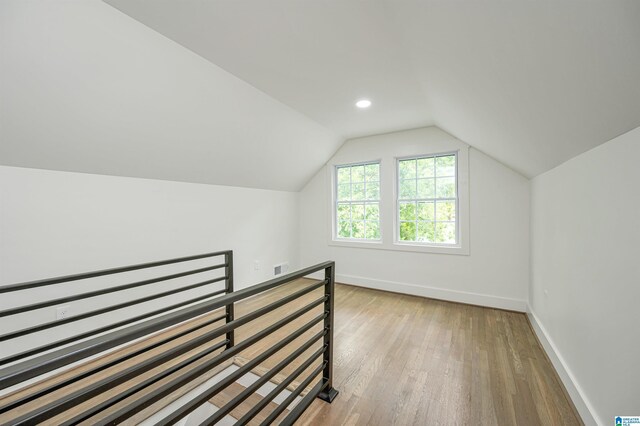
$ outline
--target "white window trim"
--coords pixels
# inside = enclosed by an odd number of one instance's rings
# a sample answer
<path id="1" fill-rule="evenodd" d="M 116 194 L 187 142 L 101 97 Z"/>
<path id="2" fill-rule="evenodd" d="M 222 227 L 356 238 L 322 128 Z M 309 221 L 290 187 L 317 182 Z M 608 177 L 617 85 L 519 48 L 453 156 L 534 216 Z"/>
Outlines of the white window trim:
<path id="1" fill-rule="evenodd" d="M 375 240 L 371 239 L 345 238 L 339 238 L 337 235 L 337 204 L 338 206 L 337 191 L 338 184 L 337 179 L 337 171 L 339 167 L 348 167 L 375 164 L 379 164 L 379 186 L 382 186 L 382 167 L 381 160 L 369 160 L 371 161 L 366 161 L 347 163 L 333 164 L 330 169 L 332 194 L 331 195 L 331 219 L 332 223 L 331 230 L 331 241 L 338 243 L 342 245 L 353 243 L 358 245 L 365 244 L 381 244 L 383 237 L 382 232 L 382 215 L 381 208 L 379 208 L 380 239 Z M 381 191 L 379 188 L 379 199 L 371 202 L 377 202 L 380 207 L 381 205 Z M 362 203 L 366 204 L 367 200 L 363 200 Z M 350 200 L 350 204 L 355 201 Z"/>
<path id="2" fill-rule="evenodd" d="M 328 191 L 328 199 L 326 204 L 329 210 L 328 221 L 328 245 L 336 247 L 342 247 L 412 252 L 457 255 L 470 255 L 469 168 L 469 148 L 459 146 L 454 149 L 449 145 L 436 147 L 430 152 L 424 152 L 424 148 L 417 152 L 403 152 L 396 156 L 388 155 L 374 160 L 352 161 L 334 161 L 327 164 L 326 171 Z M 432 245 L 416 242 L 397 242 L 397 236 L 398 223 L 397 212 L 398 170 L 396 166 L 398 159 L 438 155 L 442 153 L 453 153 L 457 154 L 457 174 L 456 178 L 458 202 L 456 214 L 458 239 L 457 245 Z M 336 198 L 336 175 L 335 170 L 337 166 L 362 164 L 380 162 L 380 240 L 369 240 L 337 239 L 335 206 Z"/>
<path id="3" fill-rule="evenodd" d="M 395 205 L 394 212 L 394 244 L 403 246 L 420 247 L 428 247 L 429 249 L 442 248 L 452 248 L 457 249 L 461 248 L 460 222 L 458 212 L 459 210 L 460 198 L 458 190 L 458 150 L 453 151 L 398 157 L 395 158 L 394 189 L 394 201 Z M 399 164 L 402 160 L 426 158 L 434 158 L 442 156 L 449 156 L 454 154 L 456 158 L 455 165 L 455 175 L 456 197 L 449 199 L 456 202 L 456 217 L 455 221 L 456 233 L 456 244 L 436 243 L 413 241 L 404 241 L 400 240 L 399 231 L 400 226 L 399 210 L 400 202 L 405 200 L 400 200 L 399 193 L 400 189 L 399 168 Z M 438 200 L 445 200 L 436 198 L 432 200 L 435 204 Z"/>

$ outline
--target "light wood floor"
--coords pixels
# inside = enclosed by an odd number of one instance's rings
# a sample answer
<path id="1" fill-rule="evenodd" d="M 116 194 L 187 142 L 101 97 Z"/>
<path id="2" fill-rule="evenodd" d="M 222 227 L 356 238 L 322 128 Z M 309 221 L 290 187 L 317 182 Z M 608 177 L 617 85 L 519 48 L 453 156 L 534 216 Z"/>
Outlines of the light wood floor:
<path id="1" fill-rule="evenodd" d="M 396 294 L 337 284 L 335 307 L 334 387 L 341 392 L 331 405 L 317 399 L 297 423 L 307 425 L 577 425 L 583 424 L 569 400 L 552 366 L 539 344 L 524 314 Z M 240 314 L 305 284 L 300 283 L 248 301 L 238 307 L 236 311 Z M 315 292 L 295 305 L 300 306 L 319 295 Z M 257 347 L 248 356 L 258 353 L 263 348 Z"/>
<path id="2" fill-rule="evenodd" d="M 341 392 L 331 405 L 317 399 L 297 423 L 305 425 L 573 425 L 582 424 L 523 314 L 395 294 L 337 284 L 335 307 L 334 387 Z M 236 344 L 323 295 L 321 288 L 316 290 L 236 330 Z M 322 304 L 239 355 L 248 361 L 276 344 L 305 323 L 322 313 Z M 301 280 L 236 304 L 236 318 L 309 285 L 313 281 Z M 47 424 L 58 424 L 86 405 L 96 404 L 101 400 L 180 360 L 184 355 L 51 419 Z M 72 372 L 55 376 L 33 386 L 31 390 L 57 382 L 66 376 L 105 362 L 119 353 L 151 344 L 157 336 L 90 362 Z M 272 367 L 320 330 L 322 325 L 318 324 L 261 365 L 262 369 Z M 56 398 L 55 393 L 0 417 L 0 424 L 30 408 Z M 166 398 L 125 423 L 134 424 L 169 402 L 171 398 Z M 289 374 L 320 346 L 319 341 L 281 373 Z M 66 392 L 84 387 L 97 379 L 97 374 L 64 390 Z M 131 361 L 138 362 L 175 344 L 171 343 Z M 26 389 L 0 399 L 2 404 L 31 391 Z M 216 327 L 216 324 L 179 339 L 184 341 Z M 296 381 L 301 382 L 321 361 L 317 360 Z M 91 424 L 109 413 L 110 409 L 85 422 Z M 194 387 L 193 383 L 175 393 L 174 398 Z M 189 324 L 184 324 L 161 334 L 176 332 Z M 139 398 L 139 393 L 121 402 Z M 207 320 L 203 316 L 193 322 Z"/>

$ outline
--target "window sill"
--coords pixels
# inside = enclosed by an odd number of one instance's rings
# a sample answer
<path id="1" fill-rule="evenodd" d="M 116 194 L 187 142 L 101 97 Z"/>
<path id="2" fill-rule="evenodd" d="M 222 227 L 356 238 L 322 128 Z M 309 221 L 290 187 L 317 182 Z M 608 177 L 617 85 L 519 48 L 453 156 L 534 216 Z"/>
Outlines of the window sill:
<path id="1" fill-rule="evenodd" d="M 458 255 L 469 256 L 469 248 L 462 245 L 441 246 L 425 245 L 421 244 L 401 243 L 397 242 L 393 243 L 383 242 L 385 241 L 346 240 L 330 239 L 328 244 L 335 247 L 358 248 L 394 251 L 413 252 L 439 254 Z"/>
<path id="2" fill-rule="evenodd" d="M 376 241 L 358 240 L 331 239 L 329 242 L 329 245 L 335 246 L 359 248 L 383 249 L 383 244 L 381 240 Z"/>
<path id="3" fill-rule="evenodd" d="M 469 255 L 469 250 L 461 245 L 439 245 L 417 244 L 401 242 L 395 242 L 393 245 L 393 250 L 404 251 L 418 252 L 431 253 L 443 254 L 464 255 Z"/>

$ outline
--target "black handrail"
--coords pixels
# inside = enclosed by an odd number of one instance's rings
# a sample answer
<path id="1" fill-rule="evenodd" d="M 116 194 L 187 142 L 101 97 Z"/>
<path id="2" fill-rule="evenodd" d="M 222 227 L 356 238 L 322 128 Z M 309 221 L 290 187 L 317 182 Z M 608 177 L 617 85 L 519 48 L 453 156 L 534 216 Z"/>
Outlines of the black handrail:
<path id="1" fill-rule="evenodd" d="M 231 251 L 221 251 L 217 252 L 203 254 L 177 258 L 161 261 L 157 261 L 122 267 L 113 268 L 90 272 L 70 275 L 28 282 L 10 285 L 0 286 L 0 293 L 11 292 L 27 289 L 56 284 L 115 274 L 137 270 L 150 268 L 200 259 L 225 255 Z"/>
<path id="2" fill-rule="evenodd" d="M 187 306 L 210 298 L 226 292 L 224 290 L 214 292 L 210 293 L 178 303 L 171 305 L 115 323 L 110 324 L 106 326 L 50 343 L 4 358 L 0 361 L 0 365 L 4 365 L 44 352 L 73 343 L 74 342 L 111 330 L 149 318 Z M 0 370 L 0 389 L 3 389 L 2 380 L 2 370 Z M 39 362 L 43 359 L 48 358 L 54 359 L 51 357 L 42 357 L 34 361 Z M 64 354 L 72 351 L 66 349 L 60 352 Z M 81 348 L 85 346 L 81 344 L 73 347 Z M 60 365 L 64 365 L 68 362 L 63 361 Z M 58 355 L 58 352 L 53 353 Z M 53 369 L 58 367 L 51 367 Z"/>
<path id="3" fill-rule="evenodd" d="M 249 363 L 244 366 L 214 385 L 208 390 L 191 400 L 158 423 L 160 425 L 167 425 L 172 424 L 191 412 L 242 376 L 281 349 L 324 319 L 324 315 L 321 315 L 306 324 L 300 329 L 254 359 Z M 313 337 L 320 337 L 327 330 L 324 330 Z M 225 410 L 225 407 L 220 408 Z"/>
<path id="4" fill-rule="evenodd" d="M 37 347 L 0 359 L 0 366 L 23 361 L 0 369 L 0 390 L 106 350 L 177 323 L 172 321 L 172 313 L 154 319 L 155 316 L 233 291 L 233 278 L 226 275 L 220 277 L 131 300 L 53 322 L 45 323 L 0 335 L 0 342 L 6 341 L 66 324 L 79 321 L 149 301 L 225 280 L 225 288 L 220 290 L 212 290 L 203 295 L 175 304 L 151 311 Z M 225 261 L 222 265 L 227 273 L 232 257 L 230 250 L 204 254 L 97 271 L 0 287 L 0 292 L 13 292 L 47 285 L 64 284 L 64 280 L 75 281 L 108 275 L 113 275 L 142 269 L 146 269 L 195 260 L 224 256 Z M 200 273 L 221 268 L 219 264 L 212 267 L 184 271 L 185 276 L 191 272 Z M 126 291 L 130 286 L 145 285 L 151 280 L 145 280 L 119 287 Z M 53 349 L 57 350 L 29 359 L 24 359 Z M 117 330 L 92 339 L 83 340 L 112 330 Z M 105 294 L 112 292 L 108 287 L 98 292 Z M 167 276 L 151 279 L 155 282 L 161 281 Z M 141 331 L 141 324 L 151 325 Z M 74 342 L 79 342 L 61 349 L 56 349 Z M 153 318 L 143 323 L 138 322 L 148 318 Z M 135 325 L 125 328 L 120 328 L 130 324 Z M 185 320 L 193 317 L 187 316 Z"/>
<path id="5" fill-rule="evenodd" d="M 169 337 L 160 340 L 150 345 L 134 351 L 125 354 L 97 367 L 92 368 L 76 376 L 73 376 L 53 385 L 51 385 L 31 394 L 27 394 L 10 403 L 0 406 L 0 413 L 3 413 L 33 400 L 77 382 L 103 370 L 112 367 L 163 345 L 176 339 L 213 324 L 226 318 L 226 315 L 221 315 L 201 323 Z"/>
<path id="6" fill-rule="evenodd" d="M 179 273 L 164 276 L 160 277 L 108 288 L 68 296 L 61 298 L 49 300 L 2 311 L 0 311 L 0 317 L 13 315 L 56 305 L 98 296 L 133 288 L 152 284 L 163 281 L 174 279 L 227 267 L 226 263 L 217 265 Z"/>
<path id="7" fill-rule="evenodd" d="M 261 423 L 261 426 L 266 426 L 271 424 L 284 409 L 287 406 L 298 396 L 299 396 L 306 387 L 312 382 L 314 377 L 322 372 L 327 367 L 327 363 L 325 360 L 322 365 L 312 372 L 280 405 L 277 409 L 273 411 L 267 419 Z M 292 425 L 297 420 L 316 397 L 323 399 L 320 395 L 328 389 L 325 382 L 323 381 L 314 386 L 314 387 L 293 409 L 282 423 L 288 422 L 285 424 Z M 329 390 L 333 390 L 337 397 L 337 391 L 330 387 Z"/>
<path id="8" fill-rule="evenodd" d="M 231 293 L 234 291 L 233 268 L 233 252 L 229 251 L 225 253 L 225 276 L 227 277 L 225 289 L 227 293 Z M 234 304 L 232 303 L 227 304 L 225 309 L 226 311 L 227 321 L 229 322 L 233 321 L 235 316 L 234 311 Z M 227 349 L 230 349 L 235 343 L 235 330 L 230 330 L 226 335 L 227 345 Z"/>
<path id="9" fill-rule="evenodd" d="M 84 319 L 100 315 L 142 303 L 190 290 L 225 280 L 227 277 L 218 277 L 186 286 L 176 288 L 159 293 L 153 294 L 149 296 L 131 300 L 74 316 L 69 317 L 65 319 L 38 325 L 5 334 L 0 336 L 0 342 L 56 327 L 66 324 L 83 320 Z M 216 292 L 218 294 L 225 293 L 227 289 Z M 216 295 L 211 293 L 210 296 Z"/>
<path id="10" fill-rule="evenodd" d="M 239 394 L 222 408 L 218 410 L 204 422 L 208 424 L 214 424 L 219 421 L 265 384 L 269 382 L 273 377 L 302 354 L 327 333 L 327 330 L 323 330 L 310 339 L 290 355 L 283 360 Z M 314 360 L 322 354 L 328 346 L 324 345 L 311 356 Z"/>
<path id="11" fill-rule="evenodd" d="M 308 368 L 312 365 L 315 360 L 327 349 L 326 346 L 322 346 L 320 355 L 318 351 L 313 354 L 294 371 L 288 376 L 268 394 L 264 397 L 241 418 L 237 422 L 241 424 L 246 424 L 253 418 L 272 401 L 274 400 L 276 396 L 283 392 L 289 385 Z M 281 404 L 286 408 L 287 404 Z M 322 367 L 324 367 L 323 363 Z"/>
<path id="12" fill-rule="evenodd" d="M 193 284 L 184 288 L 195 288 L 206 283 L 225 280 L 225 288 L 202 296 L 94 330 L 92 333 L 105 333 L 84 341 L 88 332 L 43 345 L 0 360 L 0 364 L 19 361 L 0 370 L 0 390 L 166 328 L 224 308 L 224 314 L 206 319 L 195 324 L 185 323 L 180 332 L 143 345 L 128 353 L 118 355 L 99 365 L 94 365 L 60 381 L 23 395 L 0 407 L 0 414 L 9 412 L 54 392 L 143 354 L 150 354 L 144 360 L 34 408 L 23 410 L 11 420 L 12 424 L 32 424 L 47 420 L 132 379 L 145 374 L 144 379 L 66 419 L 62 424 L 77 424 L 111 408 L 108 414 L 102 414 L 95 424 L 111 424 L 121 422 L 167 396 L 314 309 L 323 306 L 323 312 L 166 417 L 159 424 L 171 424 L 185 416 L 239 378 L 290 344 L 318 324 L 323 323 L 322 330 L 306 341 L 267 372 L 256 382 L 206 420 L 205 424 L 214 424 L 316 343 L 321 342 L 321 347 L 242 418 L 239 424 L 245 424 L 316 361 L 322 360 L 311 375 L 305 378 L 278 409 L 278 413 L 268 417 L 274 420 L 321 373 L 320 380 L 287 416 L 281 424 L 291 425 L 316 396 L 330 403 L 338 392 L 332 387 L 334 283 L 334 262 L 326 262 L 285 275 L 239 291 L 233 290 L 233 254 L 230 250 L 206 254 L 105 270 L 1 287 L 0 292 L 15 291 L 192 260 L 224 255 L 224 264 L 172 275 L 185 276 L 224 267 L 225 275 L 207 282 Z M 236 319 L 234 314 L 234 303 L 323 270 L 326 277 Z M 323 288 L 323 295 L 240 342 L 235 341 L 235 330 L 319 288 Z M 1 311 L 0 316 L 9 316 L 72 300 L 77 300 L 170 279 L 170 275 L 100 290 Z M 56 326 L 47 323 L 0 336 L 0 341 Z M 148 352 L 201 329 L 198 335 L 161 352 Z M 181 361 L 159 371 L 155 368 L 179 356 Z M 80 315 L 82 319 L 107 312 L 108 307 Z M 153 295 L 125 303 L 131 305 L 163 296 Z M 73 342 L 77 343 L 43 354 L 39 353 Z M 166 296 L 180 291 L 175 289 L 157 294 Z M 214 325 L 224 319 L 224 325 Z M 139 393 L 153 385 L 153 389 Z"/>
<path id="13" fill-rule="evenodd" d="M 115 374 L 41 407 L 17 419 L 17 423 L 26 422 L 33 424 L 41 422 L 76 405 L 84 400 L 89 399 L 163 363 L 203 344 L 203 342 L 209 341 L 216 337 L 215 333 L 211 333 L 199 337 L 196 341 L 190 341 L 177 348 L 162 353 L 151 359 Z M 114 396 L 98 405 L 93 406 L 75 418 L 72 423 L 78 422 L 89 417 L 95 413 L 111 406 L 140 390 L 195 362 L 211 352 L 211 348 L 205 348 L 204 350 L 182 362 L 168 369 L 162 371 L 141 383 L 131 387 L 125 391 Z M 319 304 L 317 302 L 314 306 L 309 305 L 293 314 L 268 329 L 269 333 L 265 333 L 258 338 L 254 337 L 243 342 L 222 353 L 215 358 L 198 367 L 197 373 L 191 372 L 189 376 L 185 375 L 180 379 L 184 385 L 206 371 L 205 365 L 212 367 L 224 361 L 255 343 L 263 337 L 275 331 Z M 151 403 L 167 395 L 177 388 L 171 387 L 171 392 L 166 392 L 169 386 L 164 387 L 144 396 L 144 400 Z M 142 406 L 148 405 L 138 401 L 136 405 L 129 408 L 125 415 L 121 415 L 120 421 L 140 410 Z M 224 334 L 223 330 L 217 334 Z M 219 332 L 220 328 L 213 331 Z"/>

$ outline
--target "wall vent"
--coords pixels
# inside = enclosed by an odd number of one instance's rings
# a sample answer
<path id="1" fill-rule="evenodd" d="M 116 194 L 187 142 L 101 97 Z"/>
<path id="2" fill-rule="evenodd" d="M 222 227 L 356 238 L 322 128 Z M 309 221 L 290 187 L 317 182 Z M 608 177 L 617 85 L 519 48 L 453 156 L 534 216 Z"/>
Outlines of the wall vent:
<path id="1" fill-rule="evenodd" d="M 274 275 L 278 275 L 288 273 L 290 268 L 289 267 L 289 263 L 287 262 L 282 262 L 282 263 L 274 265 Z"/>

